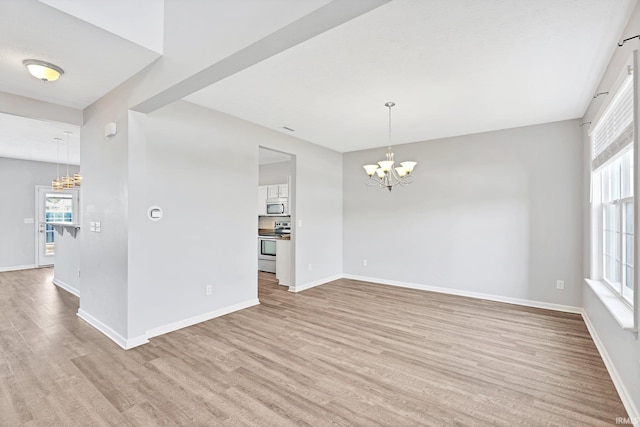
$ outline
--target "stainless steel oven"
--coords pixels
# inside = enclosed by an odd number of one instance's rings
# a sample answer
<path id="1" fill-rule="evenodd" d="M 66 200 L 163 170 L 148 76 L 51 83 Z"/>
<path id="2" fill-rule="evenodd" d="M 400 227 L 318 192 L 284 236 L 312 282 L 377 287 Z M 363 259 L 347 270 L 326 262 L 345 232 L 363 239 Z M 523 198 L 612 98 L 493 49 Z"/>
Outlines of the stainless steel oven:
<path id="1" fill-rule="evenodd" d="M 274 273 L 276 272 L 276 237 L 258 236 L 258 270 L 263 271 Z"/>

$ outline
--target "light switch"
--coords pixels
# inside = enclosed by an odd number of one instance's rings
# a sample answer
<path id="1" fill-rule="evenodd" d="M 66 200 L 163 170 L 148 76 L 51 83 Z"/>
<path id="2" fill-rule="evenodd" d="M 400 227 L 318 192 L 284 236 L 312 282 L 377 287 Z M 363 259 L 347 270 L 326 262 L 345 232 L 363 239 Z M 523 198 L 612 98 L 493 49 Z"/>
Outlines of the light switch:
<path id="1" fill-rule="evenodd" d="M 96 230 L 96 223 L 94 222 L 90 222 L 90 228 L 89 226 L 90 232 L 95 232 Z"/>
<path id="2" fill-rule="evenodd" d="M 100 233 L 101 231 L 101 224 L 100 222 L 96 222 L 95 225 L 95 232 Z"/>
<path id="3" fill-rule="evenodd" d="M 162 218 L 163 214 L 163 212 L 161 208 L 157 206 L 152 206 L 148 209 L 147 213 L 148 217 L 151 221 L 158 221 Z"/>
<path id="4" fill-rule="evenodd" d="M 24 224 L 33 224 L 34 222 L 34 218 L 24 218 Z"/>

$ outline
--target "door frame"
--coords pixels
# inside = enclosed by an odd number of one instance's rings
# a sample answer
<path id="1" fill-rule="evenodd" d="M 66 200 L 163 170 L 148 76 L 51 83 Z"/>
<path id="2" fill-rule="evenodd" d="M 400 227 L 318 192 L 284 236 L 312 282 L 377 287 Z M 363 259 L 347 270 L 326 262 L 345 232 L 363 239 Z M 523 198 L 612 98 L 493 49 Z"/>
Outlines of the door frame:
<path id="1" fill-rule="evenodd" d="M 34 195 L 35 202 L 34 213 L 34 238 L 35 254 L 34 263 L 36 268 L 54 266 L 55 264 L 55 251 L 53 257 L 53 261 L 50 263 L 41 264 L 40 229 L 40 191 L 49 192 L 54 192 L 51 186 L 40 185 L 36 185 Z M 66 189 L 55 192 L 73 195 L 72 196 L 73 206 L 74 223 L 79 223 L 79 194 L 78 190 L 74 188 L 75 189 Z"/>

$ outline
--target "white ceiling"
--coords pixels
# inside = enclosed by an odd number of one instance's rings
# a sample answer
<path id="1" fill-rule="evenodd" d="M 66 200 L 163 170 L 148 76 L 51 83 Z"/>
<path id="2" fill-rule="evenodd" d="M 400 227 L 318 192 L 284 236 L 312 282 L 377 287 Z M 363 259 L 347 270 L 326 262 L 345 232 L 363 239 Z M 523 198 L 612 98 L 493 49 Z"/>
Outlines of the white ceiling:
<path id="1" fill-rule="evenodd" d="M 14 158 L 28 160 L 55 162 L 59 159 L 60 163 L 78 165 L 80 164 L 80 127 L 72 125 L 49 121 L 38 120 L 0 113 L 0 157 Z M 72 133 L 69 136 L 69 155 L 67 163 L 67 131 Z M 54 138 L 61 138 L 60 144 L 56 142 Z"/>
<path id="2" fill-rule="evenodd" d="M 393 111 L 393 140 L 395 144 L 502 129 L 582 117 L 609 60 L 636 0 L 395 0 L 387 4 L 187 97 L 189 101 L 343 152 L 387 145 L 388 113 L 384 102 L 396 101 Z M 292 134 L 284 126 L 296 129 Z"/>
<path id="3" fill-rule="evenodd" d="M 35 0 L 1 0 L 0 5 L 0 86 L 0 91 L 40 100 L 78 109 L 84 108 L 110 91 L 159 57 L 159 54 L 117 35 Z M 25 59 L 38 59 L 58 65 L 65 70 L 65 75 L 56 82 L 44 83 L 30 76 L 21 62 Z M 144 5 L 151 0 L 137 0 L 128 2 L 130 14 L 145 14 Z"/>
<path id="4" fill-rule="evenodd" d="M 188 96 L 186 100 L 343 152 L 387 145 L 387 100 L 398 103 L 393 110 L 393 144 L 404 143 L 582 117 L 637 0 L 395 0 Z M 158 19 L 162 19 L 161 0 L 0 0 L 0 91 L 80 109 L 86 107 L 159 57 Z M 55 149 L 43 150 L 37 144 L 53 140 L 56 123 L 14 123 L 15 117 L 0 117 L 0 157 L 35 140 L 31 153 L 49 152 L 49 162 Z M 65 68 L 65 75 L 55 83 L 42 83 L 27 74 L 21 60 L 28 58 L 42 59 Z M 243 38 L 258 24 L 254 13 L 233 13 L 237 30 L 223 47 L 247 45 Z M 219 0 L 205 5 L 208 14 L 219 8 L 221 17 L 233 5 L 238 10 L 237 0 Z M 185 35 L 193 28 L 186 16 L 179 16 L 184 23 Z M 273 23 L 272 14 L 262 13 L 263 19 Z M 17 138 L 20 130 L 26 133 L 23 139 Z"/>

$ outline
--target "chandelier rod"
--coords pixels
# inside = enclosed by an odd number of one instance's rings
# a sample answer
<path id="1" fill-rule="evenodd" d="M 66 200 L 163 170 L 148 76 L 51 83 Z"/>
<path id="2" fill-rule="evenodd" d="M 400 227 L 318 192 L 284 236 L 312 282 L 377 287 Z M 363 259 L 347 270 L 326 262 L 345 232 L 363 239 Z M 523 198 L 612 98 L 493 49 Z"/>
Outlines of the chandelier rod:
<path id="1" fill-rule="evenodd" d="M 59 154 L 60 144 L 61 138 L 53 138 L 56 140 L 57 144 L 57 155 L 56 172 L 56 176 L 58 180 L 60 178 L 59 173 Z"/>
<path id="2" fill-rule="evenodd" d="M 392 143 L 391 124 L 391 108 L 396 105 L 395 104 L 394 102 L 389 102 L 385 103 L 385 105 L 389 110 L 388 130 L 388 138 L 389 148 L 391 148 Z"/>

